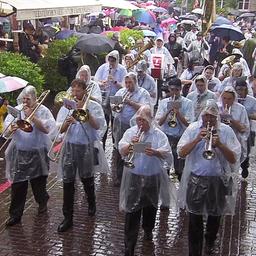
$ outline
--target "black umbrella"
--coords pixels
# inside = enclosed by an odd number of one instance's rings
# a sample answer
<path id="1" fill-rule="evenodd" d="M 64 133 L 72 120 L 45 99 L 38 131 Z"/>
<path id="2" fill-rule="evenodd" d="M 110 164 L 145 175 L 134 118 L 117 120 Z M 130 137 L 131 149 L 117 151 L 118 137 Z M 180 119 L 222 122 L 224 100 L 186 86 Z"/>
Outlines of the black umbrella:
<path id="1" fill-rule="evenodd" d="M 54 38 L 56 34 L 57 34 L 59 30 L 57 28 L 50 26 L 44 26 L 46 27 L 42 27 L 42 31 L 44 31 L 49 37 L 50 38 Z"/>
<path id="2" fill-rule="evenodd" d="M 115 42 L 112 40 L 107 38 L 106 36 L 98 34 L 86 34 L 80 38 L 77 42 L 75 46 L 76 48 L 81 50 L 81 52 L 92 53 L 93 55 L 93 53 L 97 54 L 105 52 L 110 52 L 114 47 L 116 42 Z"/>
<path id="3" fill-rule="evenodd" d="M 228 37 L 233 41 L 240 41 L 244 39 L 245 39 L 243 34 L 241 30 L 239 28 L 232 25 L 227 24 L 223 24 L 221 25 L 216 27 L 212 29 L 212 31 L 216 36 L 221 37 Z"/>
<path id="4" fill-rule="evenodd" d="M 255 17 L 255 14 L 253 13 L 244 13 L 240 15 L 239 14 L 239 18 L 244 18 L 251 17 Z"/>

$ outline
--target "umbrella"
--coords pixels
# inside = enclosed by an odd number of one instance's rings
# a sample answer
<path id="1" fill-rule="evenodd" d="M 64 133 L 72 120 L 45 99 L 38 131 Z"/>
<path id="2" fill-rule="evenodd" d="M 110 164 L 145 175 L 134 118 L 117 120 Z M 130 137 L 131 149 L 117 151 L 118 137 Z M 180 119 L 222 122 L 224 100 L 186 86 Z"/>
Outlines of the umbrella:
<path id="1" fill-rule="evenodd" d="M 88 34 L 81 37 L 80 37 L 75 46 L 75 47 L 79 49 L 83 52 L 92 53 L 96 53 L 110 52 L 114 47 L 116 42 L 112 41 L 114 40 L 109 39 L 103 35 L 97 34 Z"/>
<path id="2" fill-rule="evenodd" d="M 182 19 L 181 24 L 186 24 L 193 25 L 196 23 L 192 20 L 183 20 Z"/>
<path id="3" fill-rule="evenodd" d="M 148 30 L 152 29 L 148 26 L 144 25 L 141 25 L 133 27 L 134 30 Z"/>
<path id="4" fill-rule="evenodd" d="M 156 21 L 156 17 L 154 13 L 152 11 L 146 10 L 138 10 L 133 12 L 133 16 L 135 17 L 136 21 L 141 22 L 147 24 L 151 24 L 155 22 Z"/>
<path id="5" fill-rule="evenodd" d="M 6 76 L 0 73 L 0 93 L 4 93 L 13 91 L 17 90 L 21 88 L 24 88 L 28 83 L 28 82 L 18 77 L 8 76 Z"/>
<path id="6" fill-rule="evenodd" d="M 57 32 L 59 31 L 58 28 L 56 28 L 52 26 L 44 26 L 46 27 L 42 27 L 42 31 L 46 32 L 47 34 L 50 38 L 54 38 Z"/>
<path id="7" fill-rule="evenodd" d="M 156 13 L 167 13 L 168 12 L 165 8 L 159 7 L 157 7 L 152 10 L 152 11 Z"/>
<path id="8" fill-rule="evenodd" d="M 239 28 L 232 25 L 224 24 L 219 26 L 218 26 L 212 29 L 212 31 L 216 36 L 221 37 L 225 37 L 225 36 L 230 38 L 230 40 L 235 41 L 240 41 L 244 39 L 246 39 L 245 38 L 242 32 Z"/>
<path id="9" fill-rule="evenodd" d="M 219 26 L 223 24 L 233 25 L 232 24 L 232 22 L 228 19 L 222 16 L 218 16 L 212 25 L 214 27 Z"/>
<path id="10" fill-rule="evenodd" d="M 177 22 L 177 20 L 173 18 L 169 18 L 164 20 L 160 23 L 163 25 L 176 24 Z"/>
<path id="11" fill-rule="evenodd" d="M 75 31 L 66 29 L 61 31 L 60 31 L 56 34 L 55 38 L 61 40 L 66 39 L 73 36 Z"/>
<path id="12" fill-rule="evenodd" d="M 195 15 L 193 14 L 189 14 L 187 15 L 183 15 L 179 16 L 179 19 L 182 20 L 190 20 L 197 21 L 198 19 L 199 18 Z"/>
<path id="13" fill-rule="evenodd" d="M 119 12 L 119 16 L 132 17 L 132 11 L 128 9 L 123 9 Z"/>
<path id="14" fill-rule="evenodd" d="M 156 33 L 154 31 L 148 30 L 142 30 L 144 37 L 156 37 Z"/>
<path id="15" fill-rule="evenodd" d="M 202 15 L 203 15 L 203 9 L 199 8 L 197 8 L 193 10 L 192 9 L 191 13 Z"/>
<path id="16" fill-rule="evenodd" d="M 250 13 L 246 12 L 248 13 L 244 13 L 238 16 L 240 17 L 237 18 L 244 18 L 251 17 L 255 17 L 256 15 L 254 13 Z"/>

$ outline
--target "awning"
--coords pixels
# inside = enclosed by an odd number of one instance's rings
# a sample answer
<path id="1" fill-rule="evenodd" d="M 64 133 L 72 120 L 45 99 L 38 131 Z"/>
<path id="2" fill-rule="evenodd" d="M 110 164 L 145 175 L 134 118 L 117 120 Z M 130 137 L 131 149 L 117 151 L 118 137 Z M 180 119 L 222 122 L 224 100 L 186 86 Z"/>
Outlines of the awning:
<path id="1" fill-rule="evenodd" d="M 138 7 L 127 1 L 123 0 L 99 0 L 96 2 L 98 2 L 104 7 L 108 7 L 122 9 L 127 9 L 134 10 L 139 9 Z"/>
<path id="2" fill-rule="evenodd" d="M 17 13 L 16 20 L 27 20 L 44 18 L 51 17 L 67 16 L 71 15 L 75 15 L 93 12 L 97 12 L 101 11 L 101 5 L 100 1 L 96 0 L 74 0 L 70 1 L 58 0 L 5 0 L 0 2 L 4 2 L 9 4 L 17 9 Z"/>

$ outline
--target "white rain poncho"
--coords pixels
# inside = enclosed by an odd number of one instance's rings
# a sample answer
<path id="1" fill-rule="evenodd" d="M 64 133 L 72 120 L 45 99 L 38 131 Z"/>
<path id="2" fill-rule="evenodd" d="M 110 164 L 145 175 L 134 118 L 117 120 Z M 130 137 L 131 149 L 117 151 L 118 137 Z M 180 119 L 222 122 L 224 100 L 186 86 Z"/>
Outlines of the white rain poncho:
<path id="1" fill-rule="evenodd" d="M 127 104 L 124 104 L 123 107 L 122 112 L 118 113 L 113 112 L 114 117 L 113 130 L 113 135 L 115 139 L 115 143 L 116 149 L 118 143 L 122 137 L 125 130 L 127 130 L 130 126 L 130 121 L 135 114 L 137 110 L 133 107 Z M 135 79 L 135 87 L 134 91 L 130 93 L 129 99 L 133 101 L 142 105 L 146 105 L 150 106 L 150 96 L 147 90 L 143 89 L 145 88 L 138 87 L 138 84 L 135 73 L 131 72 L 126 75 L 126 77 L 131 77 L 129 78 Z M 114 95 L 117 96 L 123 96 L 127 93 L 127 89 L 126 88 L 122 88 Z"/>
<path id="2" fill-rule="evenodd" d="M 106 130 L 106 123 L 103 110 L 101 106 L 97 102 L 90 100 L 87 108 L 96 121 L 100 126 L 99 130 L 94 129 L 88 122 L 83 123 L 79 122 L 72 124 L 66 136 L 61 154 L 60 155 L 59 166 L 59 170 L 60 176 L 64 182 L 72 182 L 77 175 L 81 178 L 85 178 L 92 177 L 97 169 L 106 173 L 109 169 L 105 155 L 101 145 L 100 141 Z M 64 121 L 67 116 L 72 114 L 73 110 L 69 110 L 63 106 L 60 110 L 57 116 L 57 125 L 60 126 Z"/>
<path id="3" fill-rule="evenodd" d="M 102 102 L 102 97 L 100 88 L 98 84 L 99 83 L 97 83 L 91 79 L 91 71 L 89 66 L 87 65 L 83 65 L 78 71 L 76 75 L 76 78 L 81 79 L 81 77 L 80 77 L 83 72 L 86 72 L 88 77 L 86 83 L 88 92 L 92 87 L 92 91 L 91 95 L 95 100 L 96 98 L 97 102 L 101 104 Z M 71 87 L 69 89 L 71 92 Z"/>
<path id="4" fill-rule="evenodd" d="M 143 134 L 142 137 L 141 142 L 149 143 L 153 149 L 161 151 L 164 158 L 162 159 L 155 156 L 149 156 L 144 153 L 135 153 L 133 162 L 136 167 L 132 169 L 125 166 L 123 172 L 123 173 L 120 191 L 120 209 L 128 213 L 137 211 L 145 207 L 152 205 L 157 209 L 159 199 L 161 200 L 163 205 L 171 207 L 176 207 L 176 190 L 174 185 L 170 180 L 164 167 L 166 161 L 170 163 L 172 160 L 172 155 L 167 136 L 159 129 L 155 126 L 151 125 L 148 131 Z M 119 151 L 122 155 L 122 149 L 131 143 L 132 138 L 138 133 L 138 126 L 136 125 L 127 130 L 124 134 L 123 137 L 119 143 Z"/>
<path id="5" fill-rule="evenodd" d="M 243 132 L 242 133 L 234 129 L 233 129 L 240 143 L 242 148 L 242 152 L 240 161 L 243 162 L 244 160 L 247 156 L 247 140 L 249 136 L 250 132 L 250 124 L 247 113 L 245 107 L 237 102 L 237 95 L 234 88 L 231 86 L 227 86 L 224 90 L 220 96 L 218 106 L 219 104 L 220 113 L 224 112 L 225 106 L 223 106 L 222 100 L 222 96 L 224 92 L 230 92 L 234 94 L 235 96 L 235 100 L 231 107 L 230 111 L 230 115 L 231 115 L 233 119 L 238 121 L 245 126 L 245 131 Z"/>
<path id="6" fill-rule="evenodd" d="M 192 101 L 182 96 L 180 96 L 176 101 L 180 102 L 181 106 L 179 110 L 181 114 L 185 117 L 189 124 L 190 123 L 194 121 L 194 112 L 193 105 Z M 171 117 L 169 114 L 169 116 L 163 124 L 162 123 L 161 129 L 164 133 L 170 136 L 179 137 L 180 137 L 186 128 L 184 124 L 180 122 L 178 118 L 176 118 L 177 122 L 177 126 L 173 128 L 172 128 L 168 125 L 168 121 L 169 121 Z M 160 101 L 159 100 L 159 104 L 155 118 L 158 120 L 165 114 L 169 111 L 168 106 L 169 102 L 172 101 L 172 98 L 167 98 Z"/>
<path id="7" fill-rule="evenodd" d="M 10 143 L 5 152 L 6 160 L 6 178 L 12 182 L 21 182 L 26 180 L 30 180 L 40 176 L 47 176 L 49 172 L 49 161 L 47 155 L 49 149 L 51 144 L 51 140 L 54 136 L 56 132 L 56 125 L 55 120 L 51 112 L 48 108 L 43 105 L 40 105 L 34 116 L 38 118 L 42 123 L 42 124 L 49 132 L 46 134 L 36 128 L 32 121 L 33 131 L 31 132 L 25 132 L 19 129 L 13 134 L 11 143 Z M 22 92 L 19 96 L 19 100 L 22 100 L 23 96 L 32 93 L 35 98 L 34 90 L 36 90 L 31 86 L 27 86 Z M 6 128 L 15 118 L 10 114 L 8 114 L 5 120 L 4 125 Z M 24 112 L 22 111 L 23 105 L 21 104 L 15 107 L 20 111 L 20 118 L 24 120 L 25 116 Z"/>
<path id="8" fill-rule="evenodd" d="M 205 139 L 201 140 L 186 157 L 185 166 L 183 172 L 178 195 L 178 203 L 181 208 L 186 208 L 188 212 L 200 215 L 204 214 L 208 215 L 217 216 L 228 214 L 234 214 L 236 202 L 238 174 L 240 163 L 241 146 L 232 129 L 219 121 L 218 109 L 217 104 L 210 100 L 211 103 L 206 105 L 198 121 L 191 124 L 184 132 L 178 144 L 177 148 L 178 154 L 183 146 L 193 141 L 197 136 L 199 134 L 202 127 L 202 115 L 206 113 L 213 114 L 217 113 L 217 120 L 216 131 L 220 139 L 221 143 L 228 147 L 235 154 L 236 164 L 230 164 L 226 159 L 221 151 L 217 148 L 213 148 L 216 155 L 213 160 L 207 160 L 202 156 L 205 149 Z M 209 105 L 214 105 L 214 111 L 212 112 L 212 106 Z"/>

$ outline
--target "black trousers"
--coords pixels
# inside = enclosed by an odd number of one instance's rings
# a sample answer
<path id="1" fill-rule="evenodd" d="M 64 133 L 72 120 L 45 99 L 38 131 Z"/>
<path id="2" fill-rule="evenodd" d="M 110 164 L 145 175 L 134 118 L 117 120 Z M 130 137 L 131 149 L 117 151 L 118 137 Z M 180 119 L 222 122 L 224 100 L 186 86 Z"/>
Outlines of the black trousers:
<path id="1" fill-rule="evenodd" d="M 121 183 L 123 173 L 124 163 L 124 159 L 123 161 L 122 157 L 119 152 L 118 149 L 114 149 L 114 150 L 116 157 L 116 180 Z"/>
<path id="2" fill-rule="evenodd" d="M 10 216 L 16 218 L 20 218 L 22 217 L 25 205 L 28 186 L 28 181 L 24 181 L 20 182 L 12 183 L 11 188 L 11 202 L 10 206 L 9 211 Z M 38 204 L 45 203 L 49 198 L 49 196 L 46 190 L 47 178 L 49 176 L 40 176 L 38 177 L 30 180 L 30 182 L 35 200 Z"/>
<path id="3" fill-rule="evenodd" d="M 167 135 L 168 139 L 168 140 L 172 150 L 173 158 L 174 162 L 174 166 L 175 174 L 179 175 L 178 176 L 179 181 L 181 178 L 185 163 L 185 159 L 178 158 L 177 149 L 177 145 L 179 141 L 180 138 L 179 137 L 175 137 Z"/>
<path id="4" fill-rule="evenodd" d="M 63 214 L 65 218 L 69 218 L 72 219 L 73 217 L 74 198 L 75 192 L 75 182 L 70 182 L 66 183 L 63 183 Z M 95 204 L 95 194 L 94 177 L 89 177 L 91 178 L 85 178 L 81 179 L 81 181 L 83 184 L 84 190 L 87 196 L 88 205 L 92 205 Z"/>
<path id="5" fill-rule="evenodd" d="M 105 148 L 107 137 L 109 126 L 110 121 L 111 123 L 111 130 L 113 126 L 113 122 L 114 118 L 111 116 L 113 115 L 105 112 L 104 111 L 105 115 L 105 118 L 107 126 L 107 129 L 102 139 L 103 144 L 103 148 L 105 151 Z M 112 134 L 112 141 L 114 144 L 113 132 Z"/>
<path id="6" fill-rule="evenodd" d="M 140 224 L 141 215 L 141 213 L 143 217 L 142 220 L 142 227 L 144 230 L 144 232 L 152 232 L 153 228 L 154 228 L 155 224 L 157 209 L 153 206 L 147 206 L 149 207 L 145 207 L 138 211 L 130 213 L 126 213 L 125 218 L 125 256 L 132 256 L 134 255 L 134 251 L 138 236 Z"/>
<path id="7" fill-rule="evenodd" d="M 203 240 L 203 235 L 204 231 L 203 222 L 203 215 L 198 215 L 191 213 L 189 213 L 189 232 L 188 236 L 189 240 L 189 256 L 202 256 Z M 208 216 L 206 224 L 206 230 L 205 237 L 206 243 L 213 244 L 217 236 L 220 224 L 221 216 Z"/>

